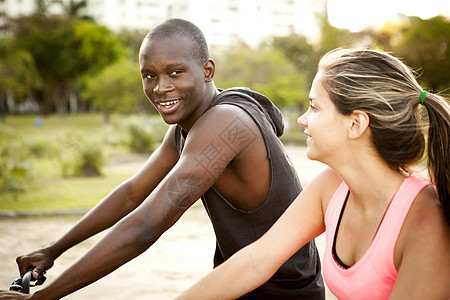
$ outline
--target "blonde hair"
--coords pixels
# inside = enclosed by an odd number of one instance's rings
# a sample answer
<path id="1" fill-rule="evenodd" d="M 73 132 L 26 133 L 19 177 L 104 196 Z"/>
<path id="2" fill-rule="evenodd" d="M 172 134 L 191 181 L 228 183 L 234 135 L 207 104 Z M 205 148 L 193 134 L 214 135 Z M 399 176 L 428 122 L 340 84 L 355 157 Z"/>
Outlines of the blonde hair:
<path id="1" fill-rule="evenodd" d="M 423 156 L 426 149 L 428 156 L 428 168 L 431 181 L 436 185 L 439 198 L 443 206 L 446 218 L 449 223 L 450 215 L 449 205 L 450 199 L 450 154 L 448 148 L 450 140 L 450 106 L 447 99 L 433 93 L 427 93 L 423 105 L 420 104 L 422 89 L 416 80 L 413 72 L 401 61 L 388 53 L 374 50 L 348 49 L 336 49 L 326 54 L 319 62 L 319 69 L 323 75 L 325 88 L 340 113 L 347 115 L 356 110 L 365 111 L 369 117 L 373 143 L 380 155 L 394 170 L 402 171 L 408 171 L 408 166 L 418 162 Z"/>

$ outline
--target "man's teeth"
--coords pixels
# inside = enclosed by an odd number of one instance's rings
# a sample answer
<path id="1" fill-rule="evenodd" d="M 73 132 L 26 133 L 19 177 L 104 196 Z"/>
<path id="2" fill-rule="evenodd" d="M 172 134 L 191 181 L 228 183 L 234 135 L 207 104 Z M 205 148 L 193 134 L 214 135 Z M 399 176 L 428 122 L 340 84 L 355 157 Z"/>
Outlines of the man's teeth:
<path id="1" fill-rule="evenodd" d="M 167 106 L 175 104 L 179 102 L 179 100 L 173 100 L 175 101 L 161 102 L 160 101 L 160 105 L 163 106 Z"/>

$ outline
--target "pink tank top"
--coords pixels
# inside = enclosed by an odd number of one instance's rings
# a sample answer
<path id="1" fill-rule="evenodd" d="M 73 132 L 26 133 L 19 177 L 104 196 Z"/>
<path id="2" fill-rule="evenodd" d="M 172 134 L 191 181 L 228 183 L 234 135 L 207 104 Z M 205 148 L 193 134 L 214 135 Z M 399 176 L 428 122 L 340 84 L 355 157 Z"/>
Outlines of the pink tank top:
<path id="1" fill-rule="evenodd" d="M 342 267 L 333 255 L 333 245 L 335 238 L 336 229 L 346 197 L 349 191 L 348 187 L 343 181 L 331 199 L 325 215 L 326 235 L 326 244 L 323 262 L 323 273 L 326 284 L 332 293 L 340 299 L 388 299 L 394 286 L 397 275 L 397 271 L 394 264 L 394 251 L 397 240 L 405 219 L 414 200 L 420 191 L 431 183 L 412 174 L 411 176 L 405 178 L 392 200 L 370 246 L 361 259 L 349 268 Z"/>

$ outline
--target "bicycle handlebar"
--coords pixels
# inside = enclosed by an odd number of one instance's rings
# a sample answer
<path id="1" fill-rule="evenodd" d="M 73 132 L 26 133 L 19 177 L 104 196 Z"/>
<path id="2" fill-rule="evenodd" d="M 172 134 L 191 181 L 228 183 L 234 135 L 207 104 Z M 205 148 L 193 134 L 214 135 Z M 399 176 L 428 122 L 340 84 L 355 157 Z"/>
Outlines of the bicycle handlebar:
<path id="1" fill-rule="evenodd" d="M 32 270 L 28 271 L 27 271 L 22 278 L 22 292 L 26 294 L 29 294 L 30 290 L 30 282 L 32 278 Z"/>
<path id="2" fill-rule="evenodd" d="M 27 272 L 21 277 L 15 279 L 11 285 L 9 289 L 9 290 L 14 291 L 21 292 L 25 294 L 29 294 L 30 292 L 30 287 L 33 287 L 38 285 L 42 285 L 46 279 L 46 277 L 45 276 L 41 276 L 34 284 L 31 284 L 31 281 L 35 281 L 35 280 L 32 275 L 32 270 L 33 272 L 34 267 L 29 267 Z"/>

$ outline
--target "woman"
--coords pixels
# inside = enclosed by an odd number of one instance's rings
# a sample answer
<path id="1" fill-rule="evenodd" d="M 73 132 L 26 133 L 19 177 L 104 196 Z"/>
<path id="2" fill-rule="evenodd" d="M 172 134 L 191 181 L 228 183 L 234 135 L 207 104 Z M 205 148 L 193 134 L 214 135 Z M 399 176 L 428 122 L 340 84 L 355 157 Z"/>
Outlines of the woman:
<path id="1" fill-rule="evenodd" d="M 341 50 L 331 51 L 321 59 L 310 93 L 310 108 L 297 121 L 305 128 L 308 158 L 323 162 L 330 167 L 317 176 L 297 198 L 274 226 L 260 239 L 237 253 L 180 296 L 180 299 L 230 299 L 240 296 L 264 283 L 299 247 L 326 231 L 326 246 L 323 263 L 324 277 L 329 288 L 339 299 L 450 299 L 450 230 L 449 226 L 450 172 L 450 155 L 448 150 L 450 131 L 450 106 L 444 98 L 422 90 L 409 69 L 399 60 L 384 52 L 369 50 Z M 410 167 L 420 162 L 425 152 L 428 157 L 428 167 L 431 183 L 414 174 Z"/>

